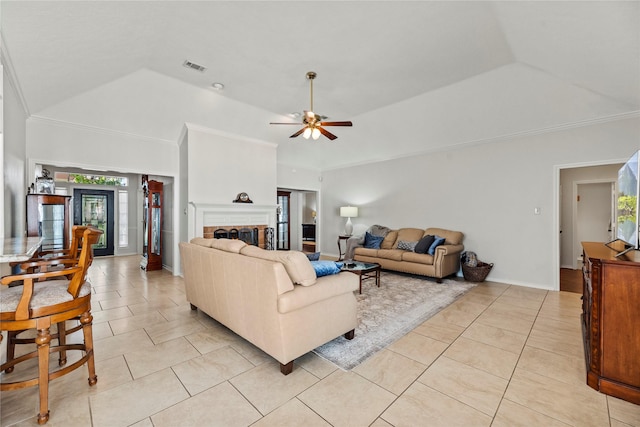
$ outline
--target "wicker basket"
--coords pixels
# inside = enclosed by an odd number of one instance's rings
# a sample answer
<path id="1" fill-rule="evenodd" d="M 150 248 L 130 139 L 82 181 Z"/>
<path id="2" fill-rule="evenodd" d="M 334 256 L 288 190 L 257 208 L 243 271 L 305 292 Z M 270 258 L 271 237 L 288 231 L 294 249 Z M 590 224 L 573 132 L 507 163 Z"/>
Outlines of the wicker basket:
<path id="1" fill-rule="evenodd" d="M 476 267 L 467 266 L 464 262 L 462 265 L 462 270 L 465 280 L 472 282 L 483 282 L 491 270 L 494 264 L 493 263 L 489 264 L 479 261 Z"/>

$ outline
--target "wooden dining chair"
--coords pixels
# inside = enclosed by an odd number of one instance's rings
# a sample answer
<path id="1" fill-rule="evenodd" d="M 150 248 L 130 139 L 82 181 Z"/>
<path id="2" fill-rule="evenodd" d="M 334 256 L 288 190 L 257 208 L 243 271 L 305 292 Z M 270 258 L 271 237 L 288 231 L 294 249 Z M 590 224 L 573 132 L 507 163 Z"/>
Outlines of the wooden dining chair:
<path id="1" fill-rule="evenodd" d="M 30 260 L 15 263 L 21 273 L 16 274 L 40 272 L 46 272 L 51 270 L 67 268 L 77 264 L 83 242 L 84 233 L 89 226 L 74 225 L 72 229 L 72 236 L 70 246 L 66 249 L 62 249 L 42 251 L 37 252 Z M 26 331 L 23 330 L 7 331 L 7 357 L 9 360 L 14 358 L 16 345 L 23 344 L 31 344 L 34 342 L 33 338 L 20 338 L 19 335 Z M 60 346 L 65 346 L 66 336 L 80 329 L 79 325 L 67 331 L 65 322 L 59 322 L 56 328 L 56 332 L 51 334 L 52 339 L 57 339 Z M 59 366 L 66 364 L 66 351 L 62 350 L 59 354 Z M 18 286 L 22 285 L 22 281 L 15 280 L 10 286 Z M 14 366 L 10 366 L 4 371 L 9 374 L 14 370 Z M 93 258 L 93 251 L 89 251 L 89 266 Z M 47 279 L 65 279 L 64 275 Z"/>
<path id="2" fill-rule="evenodd" d="M 4 371 L 32 358 L 38 358 L 38 372 L 35 377 L 25 380 L 10 382 L 4 382 L 9 375 L 3 375 L 3 381 L 0 385 L 1 392 L 39 385 L 39 410 L 36 421 L 41 425 L 49 420 L 48 397 L 48 382 L 75 370 L 87 362 L 89 376 L 88 381 L 90 386 L 96 384 L 97 378 L 95 371 L 93 348 L 91 304 L 91 286 L 87 279 L 87 272 L 92 260 L 92 245 L 98 241 L 102 231 L 91 227 L 84 230 L 82 248 L 78 260 L 59 260 L 55 261 L 66 265 L 64 269 L 7 276 L 1 279 L 1 284 L 7 286 L 16 281 L 22 281 L 22 286 L 6 287 L 0 294 L 0 330 L 9 332 L 36 329 L 36 337 L 32 341 L 37 345 L 35 350 L 18 357 L 7 357 L 7 361 L 0 366 L 0 370 Z M 78 319 L 83 333 L 83 342 L 79 344 L 69 344 L 60 341 L 56 346 L 52 345 L 51 326 L 72 319 Z M 52 371 L 49 370 L 49 354 L 55 352 L 65 352 L 79 349 L 84 354 L 80 359 L 71 364 Z M 43 263 L 42 266 L 51 261 L 35 261 L 29 264 Z"/>

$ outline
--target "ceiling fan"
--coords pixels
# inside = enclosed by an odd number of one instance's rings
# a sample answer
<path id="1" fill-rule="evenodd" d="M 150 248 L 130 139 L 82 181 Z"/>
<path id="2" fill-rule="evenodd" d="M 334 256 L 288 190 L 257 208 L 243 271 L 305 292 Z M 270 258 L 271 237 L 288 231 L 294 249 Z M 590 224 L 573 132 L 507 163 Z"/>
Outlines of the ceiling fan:
<path id="1" fill-rule="evenodd" d="M 330 140 L 334 140 L 338 137 L 325 129 L 323 128 L 326 126 L 352 126 L 352 121 L 323 121 L 327 117 L 313 113 L 313 81 L 317 75 L 315 72 L 311 71 L 306 74 L 307 79 L 310 81 L 310 110 L 304 112 L 302 123 L 304 126 L 298 131 L 290 136 L 291 139 L 301 135 L 306 139 L 310 137 L 315 140 L 317 140 L 321 134 L 330 139 Z M 272 122 L 269 124 L 284 125 L 299 125 L 299 123 L 276 123 Z"/>

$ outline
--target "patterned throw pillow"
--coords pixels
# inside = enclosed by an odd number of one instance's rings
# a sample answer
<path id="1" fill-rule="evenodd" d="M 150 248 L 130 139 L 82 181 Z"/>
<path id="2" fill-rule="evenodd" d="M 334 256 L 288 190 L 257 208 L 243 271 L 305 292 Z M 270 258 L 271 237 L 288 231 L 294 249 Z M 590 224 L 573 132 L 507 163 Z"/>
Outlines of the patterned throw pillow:
<path id="1" fill-rule="evenodd" d="M 397 248 L 397 249 L 409 251 L 414 251 L 414 249 L 418 242 L 409 242 L 400 240 L 398 243 Z"/>

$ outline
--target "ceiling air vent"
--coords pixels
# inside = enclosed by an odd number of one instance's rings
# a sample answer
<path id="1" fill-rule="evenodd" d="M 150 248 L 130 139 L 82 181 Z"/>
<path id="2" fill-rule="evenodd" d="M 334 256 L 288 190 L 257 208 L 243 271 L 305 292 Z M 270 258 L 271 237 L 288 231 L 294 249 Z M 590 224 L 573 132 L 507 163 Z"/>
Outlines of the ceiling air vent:
<path id="1" fill-rule="evenodd" d="M 206 69 L 207 68 L 203 66 L 195 63 L 188 60 L 185 60 L 185 62 L 183 64 L 184 67 L 190 68 L 196 70 L 200 72 L 204 72 Z"/>

